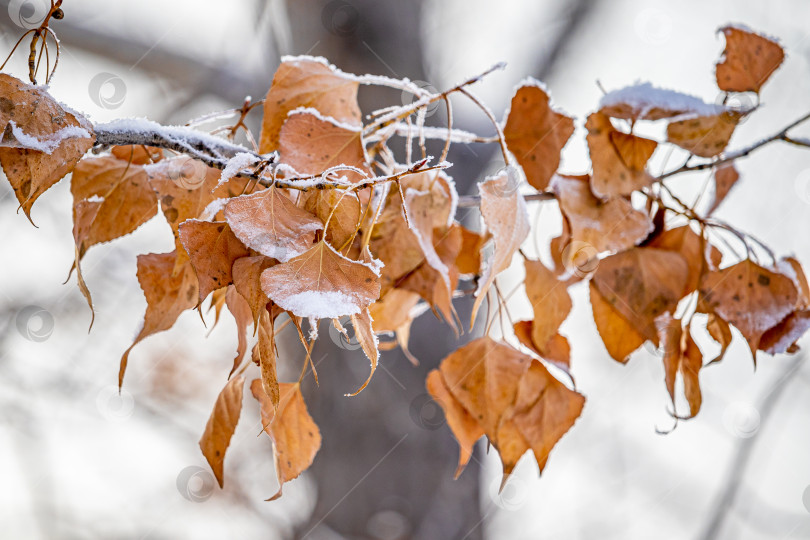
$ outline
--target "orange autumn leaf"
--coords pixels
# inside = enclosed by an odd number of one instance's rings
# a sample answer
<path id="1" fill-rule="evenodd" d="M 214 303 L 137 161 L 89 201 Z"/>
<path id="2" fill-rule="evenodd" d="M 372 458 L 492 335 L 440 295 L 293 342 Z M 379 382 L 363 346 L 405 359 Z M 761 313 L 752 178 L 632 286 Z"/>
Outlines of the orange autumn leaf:
<path id="1" fill-rule="evenodd" d="M 758 349 L 772 355 L 798 352 L 799 348 L 797 342 L 810 328 L 810 311 L 806 310 L 799 310 L 791 313 L 778 324 L 764 333 L 759 344 Z"/>
<path id="2" fill-rule="evenodd" d="M 601 98 L 598 112 L 609 117 L 627 120 L 633 123 L 639 120 L 655 121 L 689 114 L 700 113 L 704 114 L 721 112 L 723 107 L 712 104 L 708 104 L 698 97 L 673 90 L 656 87 L 648 82 L 640 82 L 608 93 Z"/>
<path id="3" fill-rule="evenodd" d="M 283 124 L 280 133 L 279 150 L 281 162 L 292 167 L 297 172 L 304 175 L 317 175 L 333 167 L 344 165 L 366 171 L 361 128 L 340 123 L 331 118 L 322 116 L 315 111 L 303 109 L 291 112 Z M 351 184 L 361 181 L 365 176 L 350 170 L 340 170 L 335 173 L 336 177 L 346 177 Z"/>
<path id="4" fill-rule="evenodd" d="M 539 362 L 533 361 L 520 382 L 511 420 L 530 447 L 538 464 L 539 470 L 542 473 L 552 449 L 562 437 L 573 425 L 581 413 L 585 403 L 585 397 L 577 392 L 568 388 L 559 381 Z"/>
<path id="5" fill-rule="evenodd" d="M 302 199 L 301 208 L 317 217 L 323 223 L 329 222 L 325 235 L 326 241 L 339 250 L 357 233 L 362 211 L 360 200 L 356 194 L 337 190 L 315 190 L 317 191 L 302 193 Z"/>
<path id="6" fill-rule="evenodd" d="M 494 243 L 494 252 L 485 263 L 479 283 L 475 293 L 476 299 L 473 307 L 471 325 L 473 325 L 479 308 L 495 280 L 496 276 L 510 266 L 513 257 L 529 234 L 530 228 L 528 212 L 524 198 L 519 192 L 515 181 L 516 170 L 508 168 L 497 176 L 489 177 L 479 185 L 481 215 L 488 232 L 492 235 Z"/>
<path id="7" fill-rule="evenodd" d="M 554 365 L 564 371 L 570 376 L 570 345 L 567 338 L 558 333 L 552 336 L 551 338 L 542 348 L 537 345 L 532 336 L 533 321 L 532 320 L 514 322 L 513 329 L 516 337 L 520 343 L 530 349 L 533 353 Z"/>
<path id="8" fill-rule="evenodd" d="M 285 262 L 305 252 L 313 246 L 316 232 L 323 229 L 323 225 L 319 219 L 308 212 L 299 208 L 277 188 L 272 187 L 252 194 L 239 196 L 232 199 L 225 205 L 225 218 L 235 235 L 247 246 L 266 256 Z"/>
<path id="9" fill-rule="evenodd" d="M 368 307 L 359 313 L 351 315 L 351 320 L 354 331 L 354 336 L 360 345 L 364 353 L 370 362 L 370 371 L 369 375 L 360 388 L 347 396 L 355 396 L 366 388 L 375 372 L 379 358 L 378 340 L 373 328 L 373 322 Z"/>
<path id="10" fill-rule="evenodd" d="M 337 70 L 323 59 L 318 59 L 307 57 L 284 57 L 274 76 L 272 84 L 265 98 L 260 144 L 260 152 L 264 154 L 278 149 L 280 132 L 289 112 L 301 107 L 312 107 L 322 114 L 351 125 L 361 125 L 361 115 L 357 102 L 358 83 Z"/>
<path id="11" fill-rule="evenodd" d="M 472 231 L 460 225 L 453 225 L 461 231 L 462 244 L 455 262 L 455 264 L 460 274 L 476 274 L 480 272 L 481 262 L 481 250 L 487 240 L 487 237 Z"/>
<path id="12" fill-rule="evenodd" d="M 777 325 L 794 310 L 798 300 L 798 291 L 792 280 L 788 276 L 769 270 L 747 259 L 727 268 L 709 273 L 702 283 L 700 291 L 707 308 L 711 310 L 740 331 L 748 343 L 755 361 L 755 352 L 758 348 L 763 334 Z"/>
<path id="13" fill-rule="evenodd" d="M 250 307 L 248 303 L 232 284 L 227 287 L 225 295 L 225 302 L 236 323 L 237 335 L 238 340 L 237 351 L 229 377 L 238 369 L 241 364 L 247 349 L 247 330 L 252 320 L 252 315 Z"/>
<path id="14" fill-rule="evenodd" d="M 191 219 L 179 224 L 179 236 L 182 244 L 189 256 L 197 277 L 199 285 L 199 299 L 200 303 L 214 290 L 233 284 L 232 267 L 237 259 L 248 256 L 250 252 L 233 233 L 227 223 L 202 221 Z"/>
<path id="15" fill-rule="evenodd" d="M 169 253 L 138 255 L 137 278 L 146 298 L 147 306 L 142 327 L 131 346 L 126 350 L 121 359 L 119 374 L 119 388 L 122 384 L 128 361 L 128 357 L 133 347 L 148 336 L 170 329 L 183 311 L 194 308 L 198 302 L 198 282 L 192 266 L 187 261 L 176 270 L 175 263 L 177 256 L 176 252 Z"/>
<path id="16" fill-rule="evenodd" d="M 716 156 L 725 149 L 738 123 L 742 117 L 741 113 L 730 111 L 726 111 L 718 114 L 708 115 L 691 115 L 687 118 L 674 120 L 667 125 L 667 141 L 676 145 L 695 155 L 708 158 Z"/>
<path id="17" fill-rule="evenodd" d="M 71 181 L 71 192 L 73 196 L 73 234 L 81 258 L 90 246 L 116 239 L 131 233 L 157 213 L 157 197 L 149 184 L 147 175 L 142 166 L 122 160 L 112 156 L 102 156 L 82 159 L 74 169 Z"/>
<path id="18" fill-rule="evenodd" d="M 530 365 L 531 358 L 504 344 L 495 341 L 488 337 L 482 337 L 471 342 L 450 354 L 441 363 L 439 369 L 451 393 L 493 439 L 505 413 L 514 402 L 520 380 Z"/>
<path id="19" fill-rule="evenodd" d="M 241 412 L 244 381 L 243 376 L 237 376 L 229 381 L 218 396 L 213 410 L 206 425 L 205 430 L 200 440 L 199 445 L 215 476 L 220 487 L 224 485 L 224 461 L 226 452 L 239 420 Z"/>
<path id="20" fill-rule="evenodd" d="M 280 399 L 277 410 L 269 396 L 265 393 L 260 379 L 255 379 L 251 384 L 252 393 L 259 403 L 264 430 L 273 439 L 273 448 L 274 460 L 279 487 L 278 492 L 268 500 L 274 500 L 282 495 L 283 484 L 296 478 L 311 465 L 321 444 L 321 434 L 316 424 L 308 412 L 298 384 L 279 383 Z"/>
<path id="21" fill-rule="evenodd" d="M 275 334 L 273 320 L 268 310 L 264 310 L 261 314 L 259 321 L 258 334 L 258 341 L 253 350 L 253 360 L 260 368 L 262 389 L 275 408 L 279 406 L 280 394 L 277 372 Z"/>
<path id="22" fill-rule="evenodd" d="M 710 270 L 718 267 L 721 261 L 721 253 L 716 247 L 707 243 L 687 225 L 665 230 L 652 238 L 645 246 L 676 252 L 682 256 L 688 265 L 688 272 L 687 285 L 683 295 L 689 294 L 697 289 L 701 276 Z"/>
<path id="23" fill-rule="evenodd" d="M 587 177 L 556 176 L 552 182 L 552 187 L 558 199 L 561 211 L 565 217 L 570 228 L 571 241 L 582 242 L 593 247 L 596 252 L 625 250 L 634 246 L 646 238 L 653 229 L 653 224 L 647 215 L 634 209 L 629 201 L 621 197 L 615 197 L 603 202 L 591 193 Z"/>
<path id="24" fill-rule="evenodd" d="M 524 263 L 526 275 L 525 281 L 526 293 L 531 304 L 534 315 L 531 332 L 532 341 L 539 350 L 542 356 L 547 344 L 557 333 L 561 324 L 565 321 L 572 308 L 572 302 L 564 282 L 559 281 L 555 274 L 540 261 L 534 261 L 526 259 Z"/>
<path id="25" fill-rule="evenodd" d="M 453 396 L 446 384 L 444 378 L 439 370 L 434 369 L 428 373 L 426 380 L 426 386 L 429 394 L 443 409 L 447 423 L 459 444 L 459 459 L 455 475 L 456 479 L 466 466 L 472 456 L 474 446 L 477 440 L 484 435 L 484 430 L 472 416 Z"/>
<path id="26" fill-rule="evenodd" d="M 721 349 L 717 356 L 710 361 L 709 364 L 722 361 L 733 339 L 729 324 L 724 320 L 713 313 L 709 313 L 707 323 L 707 330 L 712 338 L 720 345 Z"/>
<path id="27" fill-rule="evenodd" d="M 545 191 L 560 162 L 560 153 L 574 131 L 574 123 L 572 118 L 554 110 L 550 104 L 550 97 L 539 82 L 531 80 L 518 88 L 512 100 L 510 108 L 505 121 L 504 134 L 507 146 L 523 169 L 529 184 L 539 191 Z"/>
<path id="28" fill-rule="evenodd" d="M 234 263 L 232 269 L 233 282 L 236 289 L 243 298 L 247 301 L 253 317 L 254 327 L 257 327 L 260 314 L 266 307 L 269 299 L 265 293 L 261 290 L 261 273 L 266 269 L 274 265 L 275 261 L 268 257 L 261 255 L 239 258 Z"/>
<path id="29" fill-rule="evenodd" d="M 274 266 L 263 271 L 261 278 L 262 289 L 268 297 L 282 308 L 297 316 L 315 319 L 334 318 L 359 313 L 379 298 L 380 292 L 380 282 L 378 273 L 369 265 L 346 258 L 325 242 L 321 241 L 304 253 L 286 262 Z"/>
<path id="30" fill-rule="evenodd" d="M 2 135 L 0 142 L 0 163 L 15 193 L 21 208 L 29 219 L 31 208 L 37 198 L 50 188 L 73 169 L 82 156 L 88 151 L 95 141 L 92 129 L 88 121 L 76 113 L 66 110 L 48 94 L 46 87 L 29 85 L 7 74 L 0 74 L 0 128 Z"/>
<path id="31" fill-rule="evenodd" d="M 592 282 L 606 302 L 610 305 L 646 339 L 657 341 L 655 318 L 666 312 L 673 312 L 686 289 L 689 270 L 687 263 L 679 253 L 654 248 L 635 248 L 607 257 L 601 261 L 592 278 Z"/>
<path id="32" fill-rule="evenodd" d="M 628 195 L 635 191 L 649 186 L 653 179 L 646 171 L 646 163 L 658 144 L 650 140 L 617 131 L 611 123 L 610 118 L 600 113 L 593 113 L 588 118 L 586 124 L 588 131 L 587 139 L 593 170 L 590 182 L 593 194 L 600 198 L 607 198 L 623 195 Z"/>
<path id="33" fill-rule="evenodd" d="M 669 313 L 665 313 L 657 320 L 659 335 L 660 346 L 663 351 L 663 360 L 666 386 L 674 408 L 675 406 L 676 375 L 680 374 L 683 381 L 685 396 L 690 407 L 690 417 L 696 416 L 699 411 L 702 401 L 702 397 L 699 382 L 699 372 L 703 365 L 703 359 L 702 354 L 694 341 L 688 328 L 684 332 L 680 320 L 672 318 Z"/>
<path id="34" fill-rule="evenodd" d="M 732 92 L 754 92 L 759 93 L 760 89 L 773 73 L 782 63 L 784 59 L 784 51 L 778 42 L 742 27 L 736 26 L 727 26 L 720 29 L 726 40 L 726 46 L 721 59 L 716 66 L 716 79 L 718 87 L 723 91 Z"/>
<path id="35" fill-rule="evenodd" d="M 709 215 L 713 214 L 726 197 L 730 191 L 736 184 L 739 179 L 739 175 L 733 162 L 729 162 L 716 167 L 713 172 L 714 189 L 710 205 L 706 214 Z"/>
<path id="36" fill-rule="evenodd" d="M 163 152 L 160 148 L 150 147 L 139 145 L 128 145 L 126 146 L 115 146 L 110 149 L 111 154 L 120 160 L 137 165 L 143 165 L 160 161 L 163 157 Z"/>
<path id="37" fill-rule="evenodd" d="M 646 340 L 632 324 L 625 319 L 611 303 L 604 298 L 595 284 L 591 282 L 589 286 L 593 318 L 599 334 L 611 358 L 622 363 L 626 363 L 630 355 L 642 345 Z"/>

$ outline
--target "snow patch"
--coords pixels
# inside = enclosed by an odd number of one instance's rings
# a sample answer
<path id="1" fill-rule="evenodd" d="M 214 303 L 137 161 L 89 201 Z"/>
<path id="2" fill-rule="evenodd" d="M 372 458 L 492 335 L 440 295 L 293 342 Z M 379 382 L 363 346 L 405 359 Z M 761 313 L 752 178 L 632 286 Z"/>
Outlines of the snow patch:
<path id="1" fill-rule="evenodd" d="M 683 113 L 691 113 L 703 116 L 719 115 L 728 109 L 720 105 L 706 103 L 701 98 L 673 90 L 656 87 L 649 82 L 639 83 L 609 92 L 602 97 L 599 103 L 599 109 L 626 104 L 641 112 L 638 118 L 644 118 L 648 112 L 656 108 L 664 110 L 679 111 Z"/>
<path id="2" fill-rule="evenodd" d="M 335 291 L 304 291 L 288 297 L 273 299 L 279 306 L 297 316 L 317 319 L 330 318 L 339 318 L 340 316 L 358 314 L 361 308 L 352 297 L 341 292 Z"/>
<path id="3" fill-rule="evenodd" d="M 12 133 L 19 145 L 13 147 L 20 147 L 38 151 L 51 155 L 54 150 L 60 146 L 64 140 L 72 138 L 91 138 L 90 134 L 86 129 L 76 126 L 68 126 L 44 138 L 40 138 L 27 134 L 11 119 L 8 124 L 11 127 Z"/>
<path id="4" fill-rule="evenodd" d="M 237 154 L 232 158 L 228 160 L 226 167 L 222 171 L 220 179 L 216 187 L 218 187 L 226 183 L 234 177 L 238 175 L 242 170 L 260 161 L 259 157 L 253 154 L 243 152 Z"/>

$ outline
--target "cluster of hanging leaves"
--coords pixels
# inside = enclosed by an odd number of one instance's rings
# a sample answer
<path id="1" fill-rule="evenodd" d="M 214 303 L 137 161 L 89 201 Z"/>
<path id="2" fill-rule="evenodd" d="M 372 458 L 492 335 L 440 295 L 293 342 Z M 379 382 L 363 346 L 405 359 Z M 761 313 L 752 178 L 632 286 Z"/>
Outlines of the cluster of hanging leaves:
<path id="1" fill-rule="evenodd" d="M 81 275 L 81 260 L 90 247 L 127 235 L 161 212 L 173 231 L 175 250 L 138 256 L 137 277 L 148 303 L 142 328 L 121 359 L 119 385 L 123 380 L 131 350 L 143 339 L 172 327 L 180 314 L 210 302 L 218 320 L 223 305 L 236 319 L 238 350 L 199 444 L 221 486 L 225 455 L 240 416 L 248 369 L 257 372 L 249 391 L 259 403 L 264 431 L 272 438 L 279 488 L 309 467 L 322 441 L 302 395 L 301 380 L 311 365 L 310 352 L 322 321 L 345 334 L 348 321 L 370 364 L 370 375 L 351 395 L 369 385 L 382 349 L 407 348 L 411 321 L 427 307 L 458 334 L 467 326 L 454 311 L 453 298 L 474 293 L 473 321 L 483 304 L 507 310 L 495 280 L 519 256 L 523 258 L 525 292 L 533 311 L 532 320 L 518 321 L 496 340 L 491 332 L 451 353 L 426 379 L 427 390 L 442 407 L 460 447 L 458 474 L 468 464 L 475 442 L 484 435 L 501 455 L 505 481 L 521 457 L 530 450 L 542 471 L 554 446 L 580 416 L 585 402 L 572 377 L 569 339 L 558 331 L 573 307 L 568 287 L 586 281 L 595 323 L 609 356 L 621 363 L 647 341 L 660 348 L 675 419 L 696 416 L 701 406 L 700 370 L 722 359 L 736 327 L 754 354 L 795 352 L 797 339 L 810 327 L 810 290 L 800 264 L 793 258 L 776 259 L 764 246 L 712 216 L 739 177 L 734 160 L 748 153 L 725 150 L 740 120 L 753 113 L 642 83 L 607 94 L 585 123 L 592 168 L 589 175 L 560 173 L 561 152 L 574 132 L 574 119 L 553 108 L 544 86 L 530 79 L 518 86 L 502 123 L 472 97 L 492 120 L 497 137 L 479 137 L 447 127 L 425 127 L 426 108 L 460 94 L 480 76 L 436 95 L 403 80 L 345 74 L 319 57 L 287 57 L 280 65 L 264 102 L 261 135 L 256 149 L 225 157 L 175 154 L 156 147 L 96 145 L 94 125 L 48 96 L 47 90 L 0 73 L 0 163 L 27 217 L 38 197 L 71 171 L 76 269 L 81 290 L 92 307 L 90 292 Z M 725 52 L 715 71 L 721 92 L 756 94 L 785 57 L 779 43 L 743 28 L 727 27 Z M 472 232 L 455 220 L 459 196 L 444 159 L 453 142 L 499 142 L 507 166 L 478 185 L 482 230 Z M 687 205 L 647 165 L 656 150 L 673 144 L 704 160 L 700 168 L 713 170 L 709 201 Z M 562 234 L 550 242 L 548 262 L 528 257 L 521 248 L 531 231 L 526 199 L 554 200 L 562 216 Z M 304 345 L 301 379 L 291 382 L 278 381 L 277 333 L 291 325 Z M 414 103 L 362 115 L 356 97 L 360 85 L 388 86 L 415 94 Z M 708 334 L 720 345 L 720 354 L 707 360 L 693 337 L 693 315 L 706 314 Z M 644 122 L 665 122 L 666 140 L 653 140 L 633 133 Z M 426 154 L 425 139 L 444 140 L 443 156 L 435 161 Z M 726 236 L 744 247 L 722 252 L 712 244 Z M 689 413 L 676 412 L 677 388 L 682 388 Z M 404 139 L 404 159 L 391 146 L 396 138 Z"/>

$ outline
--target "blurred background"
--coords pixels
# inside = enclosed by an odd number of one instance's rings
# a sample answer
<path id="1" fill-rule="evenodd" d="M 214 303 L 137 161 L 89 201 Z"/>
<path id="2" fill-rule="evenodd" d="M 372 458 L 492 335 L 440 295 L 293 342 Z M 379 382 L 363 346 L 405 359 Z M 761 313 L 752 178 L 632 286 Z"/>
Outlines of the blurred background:
<path id="1" fill-rule="evenodd" d="M 356 398 L 342 397 L 365 379 L 368 365 L 360 353 L 321 339 L 314 355 L 322 387 L 305 380 L 308 406 L 323 432 L 323 446 L 310 472 L 286 486 L 281 501 L 263 502 L 277 490 L 269 439 L 260 433 L 257 406 L 248 397 L 225 464 L 225 490 L 218 489 L 196 444 L 236 352 L 236 329 L 228 314 L 211 331 L 195 312 L 186 312 L 171 331 L 151 337 L 133 351 L 122 396 L 117 395 L 118 360 L 137 330 L 146 304 L 135 277 L 136 254 L 172 250 L 169 226 L 159 216 L 128 237 L 90 250 L 82 266 L 96 304 L 96 323 L 88 335 L 89 311 L 72 278 L 62 286 L 73 260 L 70 187 L 65 180 L 36 202 L 32 215 L 36 229 L 19 212 L 9 184 L 0 182 L 0 465 L 0 536 L 7 538 L 108 538 L 514 539 L 779 539 L 810 538 L 810 373 L 802 357 L 761 357 L 756 372 L 739 335 L 724 361 L 701 372 L 704 402 L 700 416 L 662 437 L 655 430 L 672 428 L 660 355 L 645 346 L 624 367 L 608 358 L 591 319 L 585 286 L 571 287 L 575 308 L 562 330 L 572 341 L 572 365 L 578 388 L 588 399 L 582 417 L 555 449 L 541 479 L 534 460 L 524 457 L 503 493 L 497 494 L 501 463 L 482 441 L 468 471 L 453 482 L 457 447 L 439 409 L 425 397 L 424 377 L 459 341 L 428 312 L 414 323 L 410 347 L 422 363 L 415 369 L 398 351 L 384 352 L 373 384 Z M 738 128 L 730 146 L 735 149 L 775 131 L 810 110 L 810 3 L 803 1 L 500 0 L 329 0 L 192 0 L 121 2 L 64 1 L 65 20 L 52 23 L 64 47 L 51 94 L 96 121 L 142 116 L 164 123 L 181 124 L 204 113 L 240 106 L 246 96 L 263 97 L 283 54 L 323 55 L 345 71 L 409 78 L 437 90 L 447 88 L 501 60 L 509 66 L 473 88 L 501 119 L 516 84 L 529 74 L 547 83 L 557 106 L 577 117 L 577 131 L 564 152 L 563 171 L 588 171 L 583 122 L 603 93 L 641 80 L 695 94 L 710 102 L 720 99 L 712 69 L 724 46 L 716 28 L 735 21 L 780 38 L 789 56 L 763 90 L 763 109 Z M 742 177 L 718 215 L 761 239 L 779 253 L 810 263 L 810 153 L 774 144 L 738 164 Z M 475 193 L 475 183 L 498 168 L 496 147 L 457 145 L 450 155 L 460 192 Z M 47 8 L 45 0 L 0 0 L 1 49 L 8 52 L 25 29 L 38 25 Z M 560 230 L 560 215 L 546 203 L 531 206 L 537 225 L 533 245 L 544 245 Z M 493 130 L 479 110 L 456 98 L 454 126 L 486 134 Z M 394 91 L 362 88 L 363 111 L 411 99 Z M 282 340 L 282 377 L 293 378 L 303 358 L 300 344 Z M 707 175 L 697 174 L 672 184 L 688 197 L 699 189 Z M 19 52 L 6 70 L 25 79 L 25 53 Z M 529 303 L 516 299 L 510 309 L 516 318 L 530 318 Z M 522 269 L 515 267 L 500 279 L 511 289 Z M 468 226 L 478 226 L 476 210 L 462 215 Z M 444 123 L 442 107 L 429 117 L 433 126 Z M 468 320 L 469 304 L 457 303 L 461 319 Z M 663 155 L 652 169 L 665 167 Z"/>

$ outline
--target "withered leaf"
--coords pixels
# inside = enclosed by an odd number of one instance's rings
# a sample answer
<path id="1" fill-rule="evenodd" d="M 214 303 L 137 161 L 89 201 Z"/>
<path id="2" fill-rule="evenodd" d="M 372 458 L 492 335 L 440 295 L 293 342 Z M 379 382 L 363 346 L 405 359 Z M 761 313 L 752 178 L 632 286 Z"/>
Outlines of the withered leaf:
<path id="1" fill-rule="evenodd" d="M 314 245 L 316 231 L 323 230 L 323 225 L 319 219 L 308 212 L 299 208 L 279 189 L 272 187 L 252 194 L 235 197 L 225 205 L 225 218 L 235 235 L 247 246 L 266 256 L 285 262 L 305 252 Z"/>
<path id="2" fill-rule="evenodd" d="M 283 123 L 280 134 L 279 151 L 282 162 L 292 167 L 296 172 L 307 175 L 317 175 L 333 167 L 344 165 L 366 171 L 364 151 L 360 127 L 355 127 L 336 122 L 332 119 L 304 109 L 292 112 Z M 364 179 L 363 175 L 353 171 L 337 171 L 337 177 L 345 176 L 349 182 L 355 183 Z"/>
<path id="3" fill-rule="evenodd" d="M 550 104 L 550 98 L 539 82 L 533 82 L 519 87 L 512 100 L 504 128 L 504 134 L 507 146 L 523 169 L 529 184 L 539 191 L 545 191 L 560 162 L 560 153 L 574 131 L 573 119 L 553 109 Z"/>
<path id="4" fill-rule="evenodd" d="M 590 182 L 593 194 L 602 199 L 622 195 L 630 195 L 633 191 L 648 187 L 653 179 L 646 171 L 646 164 L 658 144 L 653 141 L 617 131 L 612 125 L 609 117 L 597 112 L 588 117 L 586 124 L 588 131 L 587 139 L 593 170 Z"/>
<path id="5" fill-rule="evenodd" d="M 606 301 L 645 338 L 657 342 L 657 332 L 654 319 L 665 312 L 673 312 L 686 289 L 689 270 L 687 263 L 679 253 L 654 248 L 635 248 L 604 258 L 593 275 L 592 282 Z"/>
<path id="6" fill-rule="evenodd" d="M 739 330 L 747 341 L 753 356 L 759 347 L 760 340 L 765 332 L 777 325 L 794 310 L 798 300 L 798 291 L 792 280 L 788 276 L 771 271 L 747 259 L 732 266 L 708 274 L 701 285 L 700 291 L 707 307 Z"/>
<path id="7" fill-rule="evenodd" d="M 532 340 L 543 356 L 547 344 L 557 333 L 561 324 L 565 321 L 572 308 L 572 301 L 564 283 L 558 280 L 555 274 L 540 261 L 534 261 L 526 259 L 524 262 L 526 274 L 525 282 L 526 292 L 532 307 L 534 315 L 531 332 Z"/>
<path id="8" fill-rule="evenodd" d="M 261 273 L 266 269 L 274 265 L 275 261 L 268 257 L 261 255 L 256 256 L 244 257 L 235 261 L 232 268 L 232 273 L 234 285 L 239 294 L 246 300 L 252 313 L 254 326 L 258 325 L 258 321 L 260 313 L 265 309 L 269 299 L 265 293 L 261 290 Z"/>
<path id="9" fill-rule="evenodd" d="M 611 358 L 622 363 L 626 363 L 630 355 L 644 343 L 646 338 L 642 335 L 604 298 L 595 284 L 592 281 L 589 285 L 590 293 L 590 302 L 595 323 L 600 336 Z"/>
<path id="10" fill-rule="evenodd" d="M 687 118 L 671 121 L 667 127 L 667 141 L 684 149 L 695 155 L 708 158 L 716 156 L 725 149 L 737 125 L 743 114 L 733 111 L 726 111 L 712 115 L 692 115 Z"/>
<path id="11" fill-rule="evenodd" d="M 358 390 L 348 396 L 354 396 L 360 393 L 369 383 L 377 367 L 379 357 L 378 340 L 373 328 L 373 322 L 368 307 L 359 313 L 351 315 L 351 320 L 355 338 L 359 343 L 363 351 L 370 362 L 371 369 L 367 379 Z"/>
<path id="12" fill-rule="evenodd" d="M 713 172 L 714 190 L 710 205 L 706 215 L 712 215 L 723 201 L 739 179 L 739 175 L 733 162 L 728 162 L 716 167 Z"/>
<path id="13" fill-rule="evenodd" d="M 132 344 L 122 356 L 119 374 L 119 387 L 122 385 L 130 352 L 135 345 L 145 338 L 156 333 L 170 329 L 183 311 L 194 308 L 198 301 L 198 282 L 192 266 L 187 262 L 175 269 L 177 255 L 174 251 L 169 253 L 138 255 L 137 278 L 146 298 L 147 306 L 143 326 Z"/>
<path id="14" fill-rule="evenodd" d="M 238 341 L 237 352 L 233 362 L 233 366 L 229 374 L 229 378 L 238 369 L 241 364 L 247 349 L 247 330 L 252 319 L 252 315 L 250 307 L 247 302 L 234 286 L 231 285 L 226 288 L 225 301 L 228 309 L 234 317 L 236 325 Z"/>
<path id="15" fill-rule="evenodd" d="M 83 155 L 88 151 L 95 141 L 92 128 L 86 120 L 76 113 L 67 111 L 49 95 L 45 87 L 29 85 L 7 74 L 0 74 L 0 128 L 2 135 L 0 142 L 0 163 L 26 216 L 30 219 L 30 210 L 36 199 L 72 170 Z"/>
<path id="16" fill-rule="evenodd" d="M 264 428 L 273 441 L 274 460 L 279 486 L 278 492 L 268 500 L 274 500 L 281 496 L 283 484 L 297 477 L 311 465 L 321 444 L 321 434 L 316 424 L 309 414 L 298 384 L 279 383 L 280 399 L 277 412 L 270 397 L 264 392 L 261 379 L 256 379 L 251 384 L 251 391 L 260 404 L 261 415 Z"/>
<path id="17" fill-rule="evenodd" d="M 280 397 L 280 393 L 277 373 L 276 350 L 274 328 L 273 320 L 269 312 L 265 309 L 261 314 L 259 321 L 258 336 L 258 341 L 253 351 L 254 361 L 260 366 L 262 388 L 266 396 L 268 396 L 274 407 L 278 408 Z"/>
<path id="18" fill-rule="evenodd" d="M 559 201 L 560 208 L 570 227 L 571 240 L 592 245 L 596 252 L 611 251 L 618 251 L 632 247 L 646 238 L 653 228 L 652 222 L 647 215 L 634 209 L 629 201 L 621 197 L 615 197 L 603 202 L 591 193 L 587 177 L 554 176 L 552 187 Z"/>
<path id="19" fill-rule="evenodd" d="M 659 333 L 660 346 L 663 350 L 663 358 L 666 386 L 674 408 L 675 406 L 675 392 L 676 376 L 680 372 L 684 386 L 684 393 L 690 408 L 690 417 L 694 417 L 699 411 L 702 402 L 702 398 L 699 383 L 699 372 L 703 365 L 702 354 L 694 341 L 688 328 L 684 332 L 680 320 L 672 318 L 669 313 L 664 313 L 657 321 Z"/>
<path id="20" fill-rule="evenodd" d="M 471 325 L 473 325 L 479 308 L 495 280 L 496 276 L 510 266 L 513 257 L 529 234 L 530 228 L 528 212 L 525 201 L 514 182 L 514 173 L 506 170 L 497 176 L 489 177 L 479 185 L 481 200 L 480 207 L 483 220 L 494 241 L 494 252 L 486 262 L 475 294 L 476 299 L 473 307 Z"/>
<path id="21" fill-rule="evenodd" d="M 323 223 L 329 222 L 325 235 L 326 241 L 339 250 L 354 236 L 358 229 L 361 215 L 361 204 L 357 194 L 344 192 L 334 190 L 319 190 L 302 193 L 303 202 L 301 208 L 317 217 Z"/>
<path id="22" fill-rule="evenodd" d="M 763 85 L 784 60 L 784 52 L 782 48 L 776 41 L 755 33 L 744 28 L 732 26 L 727 26 L 721 29 L 726 39 L 726 47 L 720 62 L 716 66 L 716 78 L 718 87 L 722 90 L 729 92 L 754 92 L 758 93 Z"/>
<path id="23" fill-rule="evenodd" d="M 199 299 L 200 303 L 214 290 L 233 284 L 232 267 L 237 259 L 248 256 L 250 252 L 233 233 L 227 223 L 201 221 L 194 219 L 189 219 L 179 225 L 179 236 L 182 244 L 189 256 L 197 277 L 199 285 Z"/>
<path id="24" fill-rule="evenodd" d="M 217 398 L 215 405 L 199 443 L 202 452 L 209 464 L 220 486 L 223 487 L 224 479 L 224 461 L 226 452 L 241 415 L 244 379 L 241 375 L 229 380 Z"/>
<path id="25" fill-rule="evenodd" d="M 261 276 L 262 289 L 268 297 L 282 308 L 297 316 L 316 319 L 329 318 L 338 318 L 345 315 L 357 314 L 378 299 L 380 294 L 380 280 L 378 274 L 369 265 L 346 258 L 325 242 L 321 241 L 304 253 L 284 263 L 279 264 L 265 270 Z"/>
<path id="26" fill-rule="evenodd" d="M 286 57 L 275 73 L 272 84 L 265 100 L 260 143 L 260 153 L 267 153 L 278 149 L 280 132 L 289 112 L 301 107 L 312 107 L 322 114 L 352 125 L 361 125 L 361 115 L 357 102 L 358 83 L 337 70 L 322 59 L 313 59 L 306 57 Z"/>
<path id="27" fill-rule="evenodd" d="M 646 246 L 667 250 L 679 253 L 687 263 L 688 269 L 687 287 L 684 291 L 683 296 L 696 290 L 701 276 L 710 270 L 718 267 L 721 261 L 721 253 L 716 247 L 707 243 L 687 225 L 675 228 L 664 230 L 650 241 Z"/>

